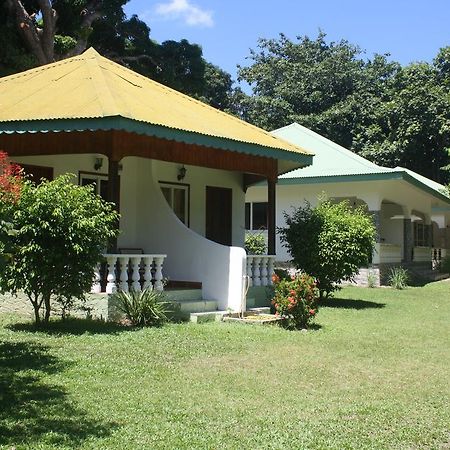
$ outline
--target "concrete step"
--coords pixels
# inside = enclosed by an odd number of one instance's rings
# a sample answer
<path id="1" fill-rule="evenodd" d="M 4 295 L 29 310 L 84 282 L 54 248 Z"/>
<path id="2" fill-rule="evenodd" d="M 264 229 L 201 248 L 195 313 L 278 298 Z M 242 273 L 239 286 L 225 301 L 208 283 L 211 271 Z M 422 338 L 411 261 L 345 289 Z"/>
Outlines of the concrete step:
<path id="1" fill-rule="evenodd" d="M 183 312 L 190 313 L 209 312 L 213 312 L 217 311 L 218 307 L 218 302 L 215 300 L 208 300 L 196 299 L 198 300 L 181 301 L 177 302 L 180 306 L 180 311 Z"/>
<path id="2" fill-rule="evenodd" d="M 201 289 L 166 289 L 164 292 L 169 301 L 178 302 L 193 301 L 197 301 L 202 298 L 202 293 Z"/>
<path id="3" fill-rule="evenodd" d="M 224 315 L 228 313 L 227 311 L 211 311 L 209 312 L 203 312 L 191 313 L 189 318 L 190 322 L 199 324 L 202 323 L 217 321 L 219 322 L 222 321 Z"/>
<path id="4" fill-rule="evenodd" d="M 255 308 L 247 308 L 247 311 L 252 313 L 259 314 L 270 314 L 271 312 L 271 308 L 269 307 L 257 307 Z"/>

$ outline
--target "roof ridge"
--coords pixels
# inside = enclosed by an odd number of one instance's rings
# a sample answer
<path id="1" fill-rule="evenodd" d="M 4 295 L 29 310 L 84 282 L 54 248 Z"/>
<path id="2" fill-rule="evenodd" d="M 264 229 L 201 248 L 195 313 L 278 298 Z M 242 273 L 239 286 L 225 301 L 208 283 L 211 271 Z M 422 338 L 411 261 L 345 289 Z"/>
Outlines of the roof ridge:
<path id="1" fill-rule="evenodd" d="M 97 97 L 102 109 L 103 114 L 112 116 L 116 115 L 120 115 L 119 109 L 112 93 L 101 69 L 98 59 L 99 54 L 94 50 L 95 53 L 91 52 L 96 56 L 93 58 L 87 58 L 85 59 L 88 69 L 90 75 L 90 79 L 93 84 Z"/>
<path id="2" fill-rule="evenodd" d="M 333 150 L 338 151 L 342 154 L 351 159 L 365 166 L 365 167 L 385 170 L 389 168 L 387 168 L 380 166 L 372 162 L 352 151 L 331 140 L 312 130 L 296 122 L 290 124 L 272 131 L 274 133 L 289 128 L 300 128 L 304 132 L 312 137 L 320 140 L 325 145 Z"/>
<path id="3" fill-rule="evenodd" d="M 205 103 L 179 91 L 138 73 L 107 58 L 97 53 L 100 58 L 109 64 L 113 65 L 117 65 L 122 69 L 128 72 L 134 76 L 143 80 L 143 82 L 147 82 L 152 84 L 159 89 L 163 91 L 169 91 L 193 103 L 195 103 L 204 108 L 212 110 L 218 114 L 223 115 L 248 127 L 259 132 L 263 132 L 268 137 L 275 142 L 278 139 L 288 144 L 297 148 L 306 154 L 315 154 L 311 151 L 306 149 L 299 145 L 289 142 L 284 139 L 277 136 L 273 136 L 269 131 L 262 129 L 243 120 L 231 114 L 226 113 Z"/>

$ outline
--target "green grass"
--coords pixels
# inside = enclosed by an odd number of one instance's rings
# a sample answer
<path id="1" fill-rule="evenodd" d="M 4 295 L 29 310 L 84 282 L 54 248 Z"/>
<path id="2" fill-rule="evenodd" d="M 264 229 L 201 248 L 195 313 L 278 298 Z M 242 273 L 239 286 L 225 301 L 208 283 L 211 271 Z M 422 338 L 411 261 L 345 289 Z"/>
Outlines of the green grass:
<path id="1" fill-rule="evenodd" d="M 0 448 L 61 449 L 399 449 L 450 449 L 450 331 L 450 283 L 442 282 L 405 290 L 346 288 L 318 312 L 317 329 L 306 332 L 291 332 L 277 328 L 214 323 L 201 325 L 182 324 L 133 331 L 112 325 L 83 322 L 53 323 L 48 331 L 36 331 L 21 318 L 0 315 Z"/>

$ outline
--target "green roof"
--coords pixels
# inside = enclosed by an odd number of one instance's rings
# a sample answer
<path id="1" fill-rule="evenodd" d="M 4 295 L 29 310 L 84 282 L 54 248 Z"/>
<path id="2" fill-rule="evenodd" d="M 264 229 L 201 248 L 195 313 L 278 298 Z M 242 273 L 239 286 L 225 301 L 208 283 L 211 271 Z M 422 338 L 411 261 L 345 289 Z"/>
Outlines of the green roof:
<path id="1" fill-rule="evenodd" d="M 312 166 L 292 171 L 280 176 L 277 184 L 315 184 L 329 182 L 342 182 L 402 179 L 438 198 L 450 206 L 450 198 L 442 194 L 444 186 L 417 173 L 403 167 L 389 168 L 379 166 L 328 139 L 297 123 L 272 131 L 272 134 L 295 144 L 309 149 L 315 154 Z"/>

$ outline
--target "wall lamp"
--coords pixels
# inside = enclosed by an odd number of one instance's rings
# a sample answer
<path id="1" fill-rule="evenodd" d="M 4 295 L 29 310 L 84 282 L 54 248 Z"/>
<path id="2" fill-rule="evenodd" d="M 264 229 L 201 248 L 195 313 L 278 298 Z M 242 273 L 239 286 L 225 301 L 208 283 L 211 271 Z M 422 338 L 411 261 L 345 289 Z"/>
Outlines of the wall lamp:
<path id="1" fill-rule="evenodd" d="M 99 170 L 102 168 L 103 164 L 103 158 L 95 158 L 94 166 L 94 170 L 98 171 Z"/>
<path id="2" fill-rule="evenodd" d="M 178 181 L 181 181 L 185 178 L 187 170 L 184 166 L 184 165 L 180 168 L 179 168 L 177 177 Z"/>

